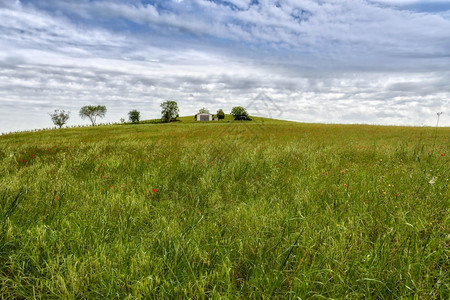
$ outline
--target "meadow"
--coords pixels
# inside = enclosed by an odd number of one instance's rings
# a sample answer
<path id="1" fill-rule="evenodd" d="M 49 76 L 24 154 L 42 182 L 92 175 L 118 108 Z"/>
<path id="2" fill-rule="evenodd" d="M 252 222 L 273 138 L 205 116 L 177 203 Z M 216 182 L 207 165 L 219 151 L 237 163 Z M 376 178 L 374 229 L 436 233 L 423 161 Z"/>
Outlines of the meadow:
<path id="1" fill-rule="evenodd" d="M 449 257 L 450 237 L 449 223 L 450 128 L 307 124 L 256 118 L 252 121 L 193 122 L 193 117 L 184 117 L 179 123 L 157 124 L 117 125 L 18 133 L 0 136 L 0 298 L 87 299 L 170 299 L 179 298 L 308 299 L 313 298 L 384 299 L 405 298 L 428 299 L 450 299 Z"/>

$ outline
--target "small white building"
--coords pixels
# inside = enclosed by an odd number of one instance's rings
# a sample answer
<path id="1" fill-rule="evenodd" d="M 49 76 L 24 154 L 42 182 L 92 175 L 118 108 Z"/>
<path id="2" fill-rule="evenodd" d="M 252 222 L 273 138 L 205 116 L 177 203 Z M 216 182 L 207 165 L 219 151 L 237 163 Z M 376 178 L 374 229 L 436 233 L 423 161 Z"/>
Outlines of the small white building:
<path id="1" fill-rule="evenodd" d="M 196 120 L 199 121 L 212 121 L 213 119 L 213 115 L 209 113 L 198 113 L 196 116 Z"/>

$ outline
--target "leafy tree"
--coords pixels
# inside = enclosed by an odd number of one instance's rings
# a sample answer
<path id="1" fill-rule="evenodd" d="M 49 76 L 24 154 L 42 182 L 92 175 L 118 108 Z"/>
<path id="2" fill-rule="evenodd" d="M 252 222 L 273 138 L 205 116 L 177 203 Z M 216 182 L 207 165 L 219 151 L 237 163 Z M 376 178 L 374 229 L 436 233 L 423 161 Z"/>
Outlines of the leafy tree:
<path id="1" fill-rule="evenodd" d="M 135 110 L 130 111 L 128 114 L 130 122 L 132 122 L 134 124 L 139 123 L 140 119 L 140 112 L 135 109 Z"/>
<path id="2" fill-rule="evenodd" d="M 79 114 L 82 119 L 88 118 L 91 122 L 94 127 L 97 117 L 103 118 L 105 115 L 107 111 L 106 107 L 101 105 L 95 106 L 90 105 L 88 106 L 83 106 L 80 110 Z"/>
<path id="3" fill-rule="evenodd" d="M 245 120 L 249 119 L 248 113 L 247 112 L 245 108 L 241 106 L 235 106 L 237 107 L 233 107 L 231 113 L 234 117 L 235 120 Z"/>
<path id="4" fill-rule="evenodd" d="M 219 109 L 217 112 L 217 117 L 220 121 L 220 119 L 224 119 L 225 118 L 225 114 L 222 109 Z"/>
<path id="5" fill-rule="evenodd" d="M 53 114 L 49 114 L 54 124 L 55 125 L 60 127 L 58 128 L 60 128 L 68 122 L 70 112 L 67 112 L 67 113 L 63 110 L 56 109 Z"/>
<path id="6" fill-rule="evenodd" d="M 177 102 L 168 100 L 161 104 L 162 112 L 161 111 L 162 117 L 162 121 L 165 122 L 170 122 L 175 121 L 178 116 L 179 112 L 179 108 L 178 107 Z"/>
<path id="7" fill-rule="evenodd" d="M 209 110 L 203 107 L 203 108 L 200 109 L 198 113 L 200 114 L 201 113 L 209 113 Z"/>

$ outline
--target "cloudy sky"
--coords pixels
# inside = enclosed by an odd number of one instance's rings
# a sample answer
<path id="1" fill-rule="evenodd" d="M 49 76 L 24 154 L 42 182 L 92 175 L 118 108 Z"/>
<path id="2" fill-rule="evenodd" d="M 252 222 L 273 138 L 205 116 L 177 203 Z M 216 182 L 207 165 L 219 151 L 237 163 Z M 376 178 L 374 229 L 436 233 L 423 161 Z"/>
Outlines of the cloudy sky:
<path id="1" fill-rule="evenodd" d="M 444 112 L 439 123 L 450 127 L 450 0 L 421 1 L 411 0 L 172 0 L 137 1 L 103 0 L 0 0 L 0 132 L 49 127 L 53 126 L 48 114 L 57 108 L 72 111 L 68 125 L 89 124 L 78 116 L 79 107 L 86 105 L 105 105 L 109 110 L 103 122 L 117 122 L 133 109 L 139 110 L 144 119 L 160 117 L 160 103 L 166 100 L 177 100 L 181 115 L 192 115 L 203 106 L 214 112 L 221 107 L 227 113 L 236 105 L 247 106 L 250 113 L 303 122 L 411 125 L 436 125 L 437 112 Z"/>

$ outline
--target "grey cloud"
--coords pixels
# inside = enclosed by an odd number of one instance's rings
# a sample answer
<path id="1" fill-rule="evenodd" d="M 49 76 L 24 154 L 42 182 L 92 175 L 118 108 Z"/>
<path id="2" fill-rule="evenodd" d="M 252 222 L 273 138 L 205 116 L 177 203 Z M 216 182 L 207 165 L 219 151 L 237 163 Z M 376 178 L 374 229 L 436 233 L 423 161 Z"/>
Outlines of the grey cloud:
<path id="1" fill-rule="evenodd" d="M 76 113 L 83 104 L 105 104 L 109 110 L 105 121 L 117 121 L 131 109 L 140 109 L 144 118 L 158 118 L 161 101 L 173 99 L 179 102 L 182 115 L 194 114 L 203 105 L 213 111 L 221 107 L 228 113 L 234 105 L 249 105 L 260 92 L 265 92 L 283 111 L 282 118 L 308 122 L 360 123 L 429 125 L 434 121 L 435 113 L 450 106 L 449 67 L 449 20 L 439 15 L 419 14 L 371 5 L 366 1 L 354 3 L 339 1 L 278 1 L 283 5 L 277 6 L 264 2 L 252 6 L 250 1 L 230 1 L 235 7 L 220 5 L 211 2 L 187 0 L 180 4 L 207 8 L 216 18 L 179 11 L 160 11 L 154 7 L 103 1 L 90 5 L 85 1 L 66 3 L 47 1 L 48 5 L 59 5 L 86 19 L 105 18 L 112 15 L 142 24 L 162 32 L 138 34 L 85 25 L 80 21 L 42 11 L 39 5 L 3 5 L 0 12 L 3 21 L 0 27 L 0 108 L 2 112 L 0 131 L 52 126 L 47 113 L 57 108 L 73 111 L 70 124 L 85 124 Z M 440 124 L 448 126 L 450 121 L 443 115 Z M 210 40 L 202 35 L 209 35 L 221 41 Z M 185 32 L 196 32 L 193 39 Z M 304 10 L 305 18 L 296 18 Z M 31 123 L 24 125 L 24 117 Z"/>
<path id="2" fill-rule="evenodd" d="M 208 1 L 185 1 L 172 5 L 172 11 L 158 9 L 154 6 L 138 4 L 130 5 L 107 1 L 95 2 L 91 3 L 86 1 L 65 3 L 53 2 L 59 9 L 91 19 L 123 18 L 133 22 L 149 26 L 155 30 L 182 37 L 184 32 L 195 36 L 204 35 L 223 38 L 236 42 L 250 42 L 263 44 L 267 47 L 282 47 L 314 53 L 319 56 L 355 53 L 365 54 L 376 53 L 383 56 L 388 56 L 392 54 L 407 55 L 411 53 L 428 57 L 447 54 L 450 47 L 450 20 L 438 15 L 420 14 L 384 8 L 362 1 L 353 2 L 337 1 L 318 2 L 314 1 L 278 1 L 278 5 L 263 1 L 253 5 L 246 1 L 233 1 L 235 5 L 242 9 L 235 11 L 232 7 Z M 299 13 L 308 16 L 299 21 Z"/>

